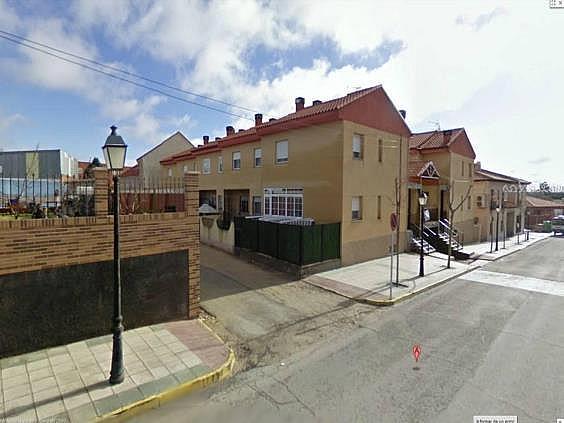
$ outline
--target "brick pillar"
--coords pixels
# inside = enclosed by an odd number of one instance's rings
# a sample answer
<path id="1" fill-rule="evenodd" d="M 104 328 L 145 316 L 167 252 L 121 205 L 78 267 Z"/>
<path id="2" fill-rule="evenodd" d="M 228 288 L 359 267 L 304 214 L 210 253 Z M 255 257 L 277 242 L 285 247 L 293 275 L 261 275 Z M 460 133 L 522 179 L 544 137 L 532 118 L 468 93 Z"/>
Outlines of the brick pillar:
<path id="1" fill-rule="evenodd" d="M 108 217 L 108 186 L 109 182 L 108 175 L 108 169 L 101 167 L 93 168 L 95 181 L 94 185 L 95 205 L 95 217 Z"/>
<path id="2" fill-rule="evenodd" d="M 184 197 L 185 211 L 190 220 L 191 232 L 189 241 L 190 245 L 188 255 L 189 270 L 188 283 L 188 319 L 198 318 L 200 310 L 200 249 L 199 216 L 198 212 L 199 204 L 199 172 L 188 172 L 184 178 Z"/>

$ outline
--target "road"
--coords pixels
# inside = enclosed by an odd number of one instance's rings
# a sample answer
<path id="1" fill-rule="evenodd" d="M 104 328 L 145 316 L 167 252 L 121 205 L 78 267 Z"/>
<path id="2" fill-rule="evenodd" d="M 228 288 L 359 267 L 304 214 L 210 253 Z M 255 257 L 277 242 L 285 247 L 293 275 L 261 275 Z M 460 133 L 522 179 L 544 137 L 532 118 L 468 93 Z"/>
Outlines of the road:
<path id="1" fill-rule="evenodd" d="M 277 361 L 248 368 L 222 384 L 172 402 L 134 418 L 141 422 L 207 421 L 251 422 L 280 421 L 365 422 L 471 422 L 474 415 L 517 415 L 520 422 L 555 422 L 557 417 L 564 417 L 564 270 L 564 238 L 550 238 L 388 309 L 362 313 L 350 327 L 293 351 L 283 358 L 276 356 Z M 419 363 L 415 364 L 411 352 L 413 344 L 421 344 L 422 352 Z"/>

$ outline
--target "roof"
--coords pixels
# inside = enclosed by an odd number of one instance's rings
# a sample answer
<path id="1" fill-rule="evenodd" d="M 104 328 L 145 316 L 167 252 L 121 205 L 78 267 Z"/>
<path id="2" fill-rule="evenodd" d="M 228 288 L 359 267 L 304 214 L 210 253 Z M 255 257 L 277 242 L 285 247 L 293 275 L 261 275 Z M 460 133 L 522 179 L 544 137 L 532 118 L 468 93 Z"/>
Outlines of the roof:
<path id="1" fill-rule="evenodd" d="M 123 170 L 121 174 L 121 177 L 135 177 L 139 176 L 139 169 L 138 165 L 136 165 L 132 167 L 128 167 Z"/>
<path id="2" fill-rule="evenodd" d="M 199 155 L 221 150 L 223 147 L 257 141 L 264 135 L 277 133 L 292 129 L 349 118 L 350 115 L 356 113 L 354 109 L 345 117 L 340 115 L 341 111 L 362 99 L 368 98 L 370 94 L 379 95 L 378 101 L 387 101 L 394 110 L 393 116 L 383 116 L 382 119 L 389 128 L 391 119 L 395 119 L 393 125 L 401 124 L 403 134 L 411 135 L 409 128 L 385 92 L 381 84 L 350 93 L 342 97 L 306 107 L 277 119 L 273 119 L 254 127 L 236 132 L 217 141 L 213 141 L 188 151 L 178 153 L 161 160 L 161 164 L 171 164 L 182 160 L 186 160 Z"/>
<path id="3" fill-rule="evenodd" d="M 517 183 L 523 185 L 527 185 L 531 183 L 523 179 L 517 178 L 499 173 L 491 171 L 482 168 L 480 169 L 475 169 L 474 176 L 474 181 L 493 181 L 513 183 Z"/>
<path id="4" fill-rule="evenodd" d="M 526 198 L 527 203 L 527 207 L 552 208 L 556 208 L 563 209 L 564 207 L 564 203 L 560 203 L 550 200 L 548 200 L 528 195 Z"/>
<path id="5" fill-rule="evenodd" d="M 422 178 L 427 178 L 438 179 L 440 176 L 438 171 L 436 167 L 432 161 L 420 160 L 409 160 L 408 165 L 408 177 L 412 180 L 418 180 Z"/>
<path id="6" fill-rule="evenodd" d="M 475 153 L 464 128 L 453 128 L 455 129 L 441 130 L 436 130 L 413 134 L 410 138 L 409 143 L 409 148 L 418 150 L 419 151 L 443 149 L 452 149 L 453 146 L 458 143 L 463 142 L 467 144 L 465 149 L 458 149 L 457 153 L 466 155 L 472 158 L 476 157 Z"/>
<path id="7" fill-rule="evenodd" d="M 179 135 L 182 137 L 191 148 L 194 148 L 194 145 L 189 141 L 187 137 L 183 135 L 180 131 L 178 131 L 171 135 L 148 151 L 144 153 L 144 154 L 137 158 L 137 160 L 139 160 L 143 158 L 164 144 L 174 137 L 174 136 Z"/>

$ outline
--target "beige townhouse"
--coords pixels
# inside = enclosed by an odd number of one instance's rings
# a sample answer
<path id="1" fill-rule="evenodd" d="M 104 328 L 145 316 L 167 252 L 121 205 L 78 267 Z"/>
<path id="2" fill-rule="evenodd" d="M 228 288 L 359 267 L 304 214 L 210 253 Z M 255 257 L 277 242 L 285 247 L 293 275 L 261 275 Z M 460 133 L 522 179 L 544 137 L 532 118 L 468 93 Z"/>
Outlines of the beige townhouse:
<path id="1" fill-rule="evenodd" d="M 381 85 L 349 93 L 343 97 L 327 101 L 316 100 L 307 107 L 303 97 L 295 98 L 295 111 L 283 117 L 263 122 L 261 114 L 255 115 L 255 124 L 251 128 L 237 131 L 231 126 L 226 127 L 226 136 L 212 140 L 204 136 L 204 145 L 169 157 L 161 161 L 163 176 L 177 177 L 190 170 L 198 170 L 200 174 L 200 204 L 207 203 L 230 215 L 282 216 L 294 219 L 310 218 L 319 223 L 341 222 L 341 260 L 344 265 L 363 261 L 387 254 L 390 241 L 390 214 L 400 212 L 400 248 L 404 250 L 407 225 L 407 216 L 399 210 L 407 199 L 407 160 L 411 133 L 404 120 L 405 112 L 399 113 Z"/>
<path id="2" fill-rule="evenodd" d="M 499 241 L 506 237 L 511 237 L 523 231 L 526 216 L 527 202 L 526 186 L 531 183 L 525 180 L 491 171 L 481 168 L 481 162 L 476 162 L 475 167 L 473 193 L 475 200 L 475 223 L 478 228 L 478 237 L 480 241 Z"/>
<path id="3" fill-rule="evenodd" d="M 427 203 L 426 208 L 429 213 L 427 225 L 432 231 L 439 232 L 444 230 L 446 225 L 452 226 L 459 234 L 460 241 L 465 243 L 477 240 L 477 235 L 474 220 L 474 210 L 472 196 L 472 188 L 474 173 L 474 160 L 476 155 L 464 127 L 455 129 L 439 130 L 413 134 L 409 142 L 409 160 L 408 171 L 409 175 L 407 208 L 408 212 L 408 227 L 413 228 L 417 234 L 420 218 L 420 208 L 418 200 L 421 190 L 427 194 Z M 453 222 L 448 222 L 449 216 L 449 204 L 454 208 L 460 206 L 455 213 Z"/>

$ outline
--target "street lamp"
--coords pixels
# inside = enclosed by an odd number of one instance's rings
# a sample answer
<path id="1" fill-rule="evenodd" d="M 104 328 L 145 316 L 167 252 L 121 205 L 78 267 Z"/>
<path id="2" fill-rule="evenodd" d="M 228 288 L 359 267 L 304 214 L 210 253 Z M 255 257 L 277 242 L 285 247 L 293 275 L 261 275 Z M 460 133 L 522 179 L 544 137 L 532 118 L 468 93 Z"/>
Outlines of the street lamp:
<path id="1" fill-rule="evenodd" d="M 495 250 L 497 253 L 498 249 L 499 233 L 499 216 L 500 208 L 499 206 L 495 208 L 496 212 L 496 245 Z"/>
<path id="2" fill-rule="evenodd" d="M 122 323 L 123 319 L 121 311 L 121 291 L 120 268 L 119 231 L 119 172 L 124 168 L 127 146 L 121 136 L 116 134 L 117 126 L 111 126 L 111 133 L 107 138 L 103 149 L 106 165 L 113 175 L 113 182 L 114 186 L 113 197 L 114 233 L 114 299 L 112 332 L 113 334 L 113 343 L 111 369 L 109 383 L 112 384 L 118 384 L 124 381 L 124 373 L 122 339 L 123 327 Z"/>
<path id="3" fill-rule="evenodd" d="M 424 233 L 423 229 L 424 221 L 424 208 L 427 203 L 427 194 L 424 192 L 422 190 L 418 198 L 419 203 L 420 207 L 420 238 L 421 242 L 420 247 L 420 258 L 419 275 L 420 277 L 424 276 L 424 247 L 423 249 L 424 237 L 423 239 Z"/>

